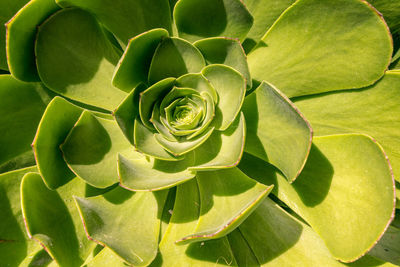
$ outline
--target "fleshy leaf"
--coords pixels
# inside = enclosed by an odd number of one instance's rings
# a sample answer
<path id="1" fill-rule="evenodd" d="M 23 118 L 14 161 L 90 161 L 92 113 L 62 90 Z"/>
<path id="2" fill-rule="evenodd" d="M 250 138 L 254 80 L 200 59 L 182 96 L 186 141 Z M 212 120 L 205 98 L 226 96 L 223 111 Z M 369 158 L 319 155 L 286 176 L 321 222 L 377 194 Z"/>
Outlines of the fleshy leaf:
<path id="1" fill-rule="evenodd" d="M 400 97 L 399 93 L 400 87 L 400 73 L 394 72 L 387 72 L 382 80 L 371 87 L 360 90 L 356 90 L 332 93 L 310 98 L 305 97 L 297 99 L 294 103 L 301 111 L 310 122 L 315 132 L 316 136 L 357 132 L 368 134 L 377 140 L 383 147 L 388 156 L 393 167 L 395 178 L 400 182 L 400 142 L 399 135 L 400 123 L 399 119 L 400 115 Z"/>
<path id="2" fill-rule="evenodd" d="M 304 166 L 311 147 L 312 137 L 313 133 L 310 124 L 290 100 L 272 85 L 264 82 L 253 93 L 246 98 L 243 107 L 243 111 L 246 118 L 247 125 L 246 144 L 245 151 L 273 164 L 280 169 L 290 182 L 294 181 L 300 173 Z"/>
<path id="3" fill-rule="evenodd" d="M 7 32 L 6 38 L 7 42 L 7 56 L 10 73 L 18 79 L 29 82 L 36 81 L 40 81 L 36 67 L 35 54 L 35 40 L 37 32 L 37 26 L 39 25 L 53 13 L 60 9 L 53 0 L 31 0 L 30 2 L 17 12 L 15 16 L 6 24 Z M 7 2 L 14 2 L 12 1 L 4 1 Z"/>
<path id="4" fill-rule="evenodd" d="M 126 93 L 112 86 L 111 81 L 115 66 L 118 62 L 119 56 L 108 40 L 95 18 L 90 14 L 78 9 L 63 9 L 52 16 L 43 23 L 39 28 L 36 43 L 36 58 L 39 75 L 44 84 L 54 91 L 69 98 L 105 109 L 112 110 L 125 98 Z"/>
<path id="5" fill-rule="evenodd" d="M 186 266 L 203 266 L 209 263 L 213 266 L 217 266 L 236 265 L 235 258 L 230 248 L 229 242 L 226 237 L 209 241 L 193 243 L 189 245 L 176 245 L 175 242 L 184 236 L 191 234 L 195 230 L 200 211 L 199 202 L 199 190 L 195 178 L 183 184 L 179 185 L 178 184 L 175 203 L 171 219 L 165 234 L 159 246 L 160 253 L 152 266 L 160 266 L 162 264 L 166 266 L 175 266 L 179 265 Z"/>
<path id="6" fill-rule="evenodd" d="M 218 97 L 217 93 L 208 80 L 200 73 L 189 73 L 179 77 L 176 81 L 176 86 L 179 87 L 183 87 L 192 88 L 200 92 L 207 92 L 213 99 L 214 103 L 218 103 Z"/>
<path id="7" fill-rule="evenodd" d="M 5 25 L 17 12 L 19 10 L 30 0 L 15 0 L 13 1 L 2 1 L 0 4 L 0 25 Z M 3 70 L 8 70 L 8 67 L 6 53 L 6 28 L 4 27 L 0 27 L 0 72 Z"/>
<path id="8" fill-rule="evenodd" d="M 77 195 L 84 196 L 87 189 L 87 185 L 79 179 L 75 179 L 54 191 L 47 188 L 39 174 L 35 173 L 29 173 L 24 176 L 21 185 L 21 198 L 23 214 L 29 236 L 43 245 L 59 266 L 80 266 L 90 254 L 97 244 L 87 239 L 77 210 L 73 201 L 72 195 Z"/>
<path id="9" fill-rule="evenodd" d="M 147 128 L 141 123 L 139 119 L 135 119 L 135 128 L 134 132 L 135 136 L 135 145 L 136 149 L 146 155 L 159 159 L 164 160 L 175 161 L 183 158 L 176 156 L 168 152 L 157 142 L 155 138 L 155 134 Z"/>
<path id="10" fill-rule="evenodd" d="M 382 149 L 368 136 L 356 134 L 336 135 L 315 138 L 307 163 L 298 179 L 292 185 L 281 175 L 263 161 L 249 155 L 244 156 L 239 167 L 245 173 L 250 177 L 265 184 L 274 184 L 277 188 L 273 192 L 287 205 L 304 219 L 322 238 L 333 256 L 345 262 L 353 261 L 364 255 L 379 239 L 388 226 L 393 217 L 394 207 L 394 182 L 388 162 Z"/>
<path id="11" fill-rule="evenodd" d="M 114 116 L 118 124 L 125 136 L 131 144 L 134 144 L 134 129 L 135 119 L 139 114 L 139 103 L 140 93 L 144 91 L 147 87 L 143 84 L 139 84 L 138 86 L 133 89 L 125 99 L 124 99 L 113 113 Z"/>
<path id="12" fill-rule="evenodd" d="M 247 86 L 249 89 L 252 85 L 252 81 L 250 76 L 249 69 L 247 63 L 247 58 L 243 48 L 240 43 L 237 39 L 232 39 L 224 37 L 215 37 L 213 38 L 203 39 L 196 42 L 194 44 L 201 52 L 206 60 L 208 64 L 223 64 L 231 67 L 241 73 L 246 80 Z"/>
<path id="13" fill-rule="evenodd" d="M 245 97 L 246 89 L 246 80 L 240 73 L 230 67 L 223 65 L 216 64 L 214 65 L 209 65 L 202 70 L 202 74 L 211 82 L 212 86 L 216 89 L 219 99 L 214 120 L 214 124 L 217 130 L 226 130 L 235 119 L 239 113 Z"/>
<path id="14" fill-rule="evenodd" d="M 103 188 L 110 186 L 118 182 L 117 167 L 117 153 L 130 153 L 134 151 L 134 148 L 123 135 L 123 134 L 114 120 L 103 119 L 94 117 L 89 111 L 84 111 L 81 116 L 72 129 L 62 145 L 60 146 L 65 160 L 68 165 L 75 174 L 87 182 L 87 183 L 96 187 Z"/>
<path id="15" fill-rule="evenodd" d="M 167 191 L 154 192 L 138 192 L 134 193 L 118 187 L 104 195 L 91 198 L 84 198 L 76 197 L 75 199 L 87 233 L 90 238 L 108 247 L 119 256 L 128 262 L 137 266 L 147 266 L 155 257 L 157 253 L 158 241 L 160 226 L 160 218 L 167 194 Z"/>
<path id="16" fill-rule="evenodd" d="M 391 58 L 392 50 L 392 43 L 390 34 L 384 21 L 374 9 L 367 2 L 359 0 L 299 0 L 285 11 L 264 36 L 261 43 L 249 54 L 248 59 L 251 74 L 253 79 L 260 81 L 265 80 L 273 84 L 289 97 L 299 96 L 344 89 L 359 88 L 370 85 L 380 78 L 387 68 Z"/>
<path id="17" fill-rule="evenodd" d="M 124 44 L 128 43 L 129 39 L 143 32 L 156 28 L 163 28 L 171 32 L 171 18 L 168 0 L 152 0 L 140 1 L 136 0 L 132 1 L 120 0 L 55 0 L 58 4 L 64 7 L 72 6 L 76 6 L 92 13 Z"/>
<path id="18" fill-rule="evenodd" d="M 190 41 L 195 41 L 203 38 L 220 36 L 232 38 L 243 39 L 251 28 L 253 21 L 253 19 L 249 12 L 240 0 L 179 0 L 175 6 L 174 11 L 174 19 L 180 36 Z"/>
<path id="19" fill-rule="evenodd" d="M 107 247 L 105 247 L 84 267 L 109 267 L 111 266 L 114 267 L 126 267 L 127 265 L 125 262 L 110 249 Z"/>
<path id="20" fill-rule="evenodd" d="M 83 109 L 70 103 L 61 97 L 55 97 L 48 105 L 39 125 L 32 147 L 34 151 L 39 172 L 43 178 L 44 183 L 51 189 L 55 189 L 60 186 L 66 183 L 75 176 L 68 167 L 63 158 L 63 156 L 59 146 L 63 143 L 71 130 L 83 111 Z"/>
<path id="21" fill-rule="evenodd" d="M 238 228 L 237 228 L 229 234 L 227 236 L 232 250 L 235 256 L 235 258 L 238 264 L 238 266 L 259 266 L 257 259 L 249 245 Z"/>
<path id="22" fill-rule="evenodd" d="M 178 241 L 180 243 L 187 243 L 219 238 L 224 236 L 232 231 L 242 223 L 257 207 L 269 193 L 272 189 L 273 185 L 267 186 L 257 182 L 243 174 L 238 168 L 231 168 L 226 170 L 222 170 L 205 172 L 197 172 L 196 176 L 200 193 L 200 216 L 194 233 L 185 237 Z"/>
<path id="23" fill-rule="evenodd" d="M 400 229 L 392 226 L 390 226 L 387 230 L 380 241 L 375 245 L 369 253 L 369 254 L 385 261 L 398 265 L 396 266 L 400 265 Z"/>
<path id="24" fill-rule="evenodd" d="M 126 91 L 130 90 L 142 82 L 147 83 L 150 64 L 155 51 L 162 39 L 168 36 L 168 32 L 164 29 L 154 29 L 140 34 L 129 40 L 128 45 L 115 70 L 112 82 L 114 86 L 123 90 Z"/>
<path id="25" fill-rule="evenodd" d="M 9 161 L 32 149 L 30 145 L 33 139 L 41 117 L 50 99 L 42 85 L 38 83 L 27 83 L 21 82 L 8 75 L 0 75 L 0 97 L 1 101 L 0 110 L 0 165 Z"/>
<path id="26" fill-rule="evenodd" d="M 208 170 L 226 168 L 234 167 L 238 164 L 242 156 L 244 150 L 246 129 L 245 120 L 243 114 L 240 114 L 232 125 L 224 132 L 214 131 L 207 141 L 200 146 L 194 151 L 195 155 L 195 165 L 188 169 L 195 170 Z"/>
<path id="27" fill-rule="evenodd" d="M 178 78 L 178 77 L 187 73 L 195 73 L 200 72 L 205 65 L 204 58 L 198 49 L 187 41 L 183 39 L 173 37 L 171 38 L 166 38 L 160 42 L 156 50 L 152 59 L 148 75 L 148 80 L 151 85 L 163 79 L 170 77 Z"/>
<path id="28" fill-rule="evenodd" d="M 184 182 L 195 177 L 195 173 L 186 169 L 193 164 L 194 160 L 194 156 L 192 153 L 186 154 L 184 159 L 179 161 L 165 161 L 149 158 L 138 153 L 136 153 L 133 157 L 127 158 L 121 155 L 118 155 L 118 170 L 121 186 L 129 190 L 138 191 L 153 191 L 166 189 Z"/>
<path id="29" fill-rule="evenodd" d="M 1 264 L 5 266 L 21 266 L 18 264 L 25 262 L 29 256 L 34 255 L 42 249 L 38 243 L 30 240 L 26 233 L 21 211 L 20 198 L 20 184 L 23 176 L 27 173 L 36 171 L 36 167 L 30 167 L 6 173 L 0 175 L 0 217 L 2 218 L 0 222 L 0 246 Z"/>

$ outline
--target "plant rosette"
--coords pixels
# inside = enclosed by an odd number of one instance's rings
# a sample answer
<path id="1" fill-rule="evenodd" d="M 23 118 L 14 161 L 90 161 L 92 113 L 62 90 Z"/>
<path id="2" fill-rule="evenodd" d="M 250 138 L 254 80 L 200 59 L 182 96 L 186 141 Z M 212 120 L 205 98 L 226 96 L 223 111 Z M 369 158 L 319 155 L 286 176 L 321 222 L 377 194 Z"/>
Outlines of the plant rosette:
<path id="1" fill-rule="evenodd" d="M 367 266 L 391 266 L 400 264 L 398 207 L 400 167 L 400 83 L 399 60 L 400 4 L 384 0 L 367 2 L 362 0 L 286 0 L 282 1 L 260 0 L 150 0 L 146 1 L 102 0 L 5 0 L 0 3 L 0 20 L 7 25 L 0 32 L 0 206 L 0 266 Z"/>

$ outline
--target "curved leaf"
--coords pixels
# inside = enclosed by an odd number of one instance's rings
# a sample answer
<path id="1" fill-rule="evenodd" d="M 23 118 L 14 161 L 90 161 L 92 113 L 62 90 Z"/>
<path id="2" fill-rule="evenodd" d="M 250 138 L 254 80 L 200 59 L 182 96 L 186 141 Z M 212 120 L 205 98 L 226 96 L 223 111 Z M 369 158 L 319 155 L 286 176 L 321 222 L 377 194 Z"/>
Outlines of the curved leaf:
<path id="1" fill-rule="evenodd" d="M 277 86 L 283 93 L 289 97 L 312 94 L 342 89 L 359 88 L 370 85 L 380 78 L 387 68 L 393 51 L 391 37 L 386 24 L 379 14 L 364 1 L 358 0 L 340 0 L 336 1 L 324 0 L 299 0 L 285 11 L 264 36 L 261 43 L 249 54 L 248 60 L 251 74 L 253 78 L 259 81 L 265 80 Z"/>
<path id="2" fill-rule="evenodd" d="M 311 146 L 313 132 L 310 124 L 290 100 L 271 84 L 263 82 L 253 93 L 246 98 L 243 107 L 243 111 L 246 118 L 247 125 L 246 142 L 245 151 L 273 164 L 280 169 L 290 182 L 293 182 L 301 172 L 306 162 Z"/>
<path id="3" fill-rule="evenodd" d="M 218 97 L 217 93 L 213 87 L 207 79 L 200 73 L 189 73 L 179 77 L 176 81 L 176 86 L 178 87 L 182 87 L 191 88 L 196 90 L 200 92 L 207 92 L 213 99 L 214 103 L 218 103 Z"/>
<path id="4" fill-rule="evenodd" d="M 115 66 L 118 62 L 119 56 L 108 40 L 95 18 L 90 14 L 78 9 L 62 9 L 44 22 L 39 28 L 35 47 L 37 64 L 39 75 L 44 84 L 54 91 L 69 98 L 109 110 L 113 110 L 125 97 L 126 93 L 112 86 L 111 81 Z"/>

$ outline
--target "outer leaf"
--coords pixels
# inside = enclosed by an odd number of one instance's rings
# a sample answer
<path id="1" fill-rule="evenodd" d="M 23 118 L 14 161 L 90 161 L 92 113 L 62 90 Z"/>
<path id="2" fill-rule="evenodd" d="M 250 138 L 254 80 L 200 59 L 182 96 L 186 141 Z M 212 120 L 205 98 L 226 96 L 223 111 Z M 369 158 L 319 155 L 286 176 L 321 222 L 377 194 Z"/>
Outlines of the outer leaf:
<path id="1" fill-rule="evenodd" d="M 190 41 L 195 41 L 207 37 L 223 36 L 224 37 L 237 38 L 243 40 L 253 23 L 253 18 L 241 1 L 237 0 L 179 0 L 175 6 L 174 11 L 174 20 L 180 36 Z"/>
<path id="2" fill-rule="evenodd" d="M 129 40 L 128 45 L 115 70 L 112 82 L 114 86 L 123 90 L 126 91 L 130 90 L 136 86 L 141 82 L 147 82 L 149 68 L 152 58 L 157 47 L 163 38 L 168 37 L 168 32 L 164 29 L 154 29 L 140 34 Z"/>
<path id="3" fill-rule="evenodd" d="M 116 267 L 125 267 L 128 265 L 110 249 L 106 247 L 100 251 L 86 266 L 89 267 L 107 267 L 111 266 Z"/>
<path id="4" fill-rule="evenodd" d="M 385 261 L 390 262 L 397 265 L 400 265 L 400 229 L 392 226 L 390 226 L 385 233 L 380 241 L 374 247 L 369 253 L 369 254 Z"/>
<path id="5" fill-rule="evenodd" d="M 53 0 L 31 0 L 30 2 L 17 12 L 13 18 L 6 24 L 7 32 L 6 38 L 7 40 L 7 59 L 11 74 L 18 79 L 29 82 L 32 81 L 40 81 L 36 67 L 35 54 L 34 45 L 35 47 L 35 40 L 37 32 L 37 26 L 39 25 L 48 17 L 53 13 L 60 9 Z"/>
<path id="6" fill-rule="evenodd" d="M 63 158 L 63 156 L 59 146 L 65 141 L 65 139 L 83 111 L 83 109 L 70 103 L 61 97 L 55 97 L 48 105 L 39 125 L 32 147 L 34 151 L 38 169 L 42 177 L 44 182 L 49 188 L 54 189 L 66 183 L 75 176 L 68 167 Z"/>
<path id="7" fill-rule="evenodd" d="M 194 44 L 201 52 L 206 60 L 208 64 L 223 64 L 229 66 L 233 68 L 242 74 L 246 81 L 247 87 L 251 88 L 252 83 L 247 62 L 247 58 L 243 48 L 240 43 L 237 39 L 232 39 L 224 37 L 215 37 L 213 38 L 203 39 L 196 42 Z"/>
<path id="8" fill-rule="evenodd" d="M 219 99 L 214 120 L 214 124 L 217 130 L 226 130 L 235 119 L 239 113 L 245 97 L 246 89 L 246 80 L 240 73 L 230 67 L 223 65 L 216 64 L 214 65 L 209 65 L 202 70 L 202 74 L 208 79 L 217 92 Z"/>
<path id="9" fill-rule="evenodd" d="M 204 143 L 194 150 L 195 158 L 195 165 L 188 169 L 195 170 L 209 170 L 234 167 L 239 163 L 243 153 L 245 142 L 246 127 L 243 113 L 235 119 L 237 120 L 224 132 L 214 131 L 205 143 Z"/>
<path id="10" fill-rule="evenodd" d="M 338 135 L 315 138 L 308 161 L 300 176 L 293 184 L 289 184 L 279 173 L 274 171 L 261 160 L 253 157 L 243 157 L 240 167 L 248 176 L 266 184 L 273 184 L 277 186 L 274 193 L 294 211 L 307 221 L 311 226 L 322 238 L 334 257 L 346 262 L 353 261 L 365 254 L 379 239 L 388 226 L 393 217 L 394 207 L 394 183 L 390 168 L 381 147 L 375 143 L 368 136 L 352 134 L 350 135 Z M 364 222 L 375 222 L 368 225 Z"/>
<path id="11" fill-rule="evenodd" d="M 76 202 L 83 220 L 88 236 L 100 243 L 106 245 L 119 256 L 128 262 L 137 266 L 147 266 L 155 257 L 157 253 L 158 240 L 160 227 L 160 218 L 167 194 L 167 190 L 155 193 L 149 192 L 141 192 L 133 193 L 118 187 L 102 196 L 87 199 L 76 197 Z"/>
<path id="12" fill-rule="evenodd" d="M 117 64 L 119 56 L 108 40 L 95 18 L 88 13 L 78 9 L 63 9 L 44 22 L 39 28 L 36 43 L 36 50 L 37 64 L 39 75 L 44 84 L 56 92 L 60 94 L 83 103 L 100 107 L 104 109 L 112 110 L 125 98 L 126 93 L 112 86 L 111 81 L 113 74 L 115 65 Z"/>
<path id="13" fill-rule="evenodd" d="M 37 126 L 49 100 L 46 90 L 40 84 L 32 83 L 25 83 L 16 80 L 9 75 L 0 75 L 0 97 L 1 101 L 0 110 L 0 165 L 14 159 L 24 153 L 31 150 L 30 145 L 34 137 Z"/>
<path id="14" fill-rule="evenodd" d="M 235 256 L 237 262 L 239 266 L 259 266 L 257 259 L 249 245 L 238 228 L 237 228 L 227 236 L 233 252 Z"/>
<path id="15" fill-rule="evenodd" d="M 388 155 L 394 170 L 395 178 L 400 181 L 400 148 L 400 142 L 399 135 L 400 123 L 398 118 L 400 117 L 400 107 L 398 104 L 400 100 L 400 73 L 393 72 L 389 72 L 378 83 L 367 89 L 333 93 L 324 95 L 314 98 L 302 98 L 295 101 L 296 105 L 310 122 L 317 136 L 323 135 L 347 133 L 358 132 L 367 134 L 375 138 L 381 144 Z"/>
<path id="16" fill-rule="evenodd" d="M 389 64 L 392 52 L 392 41 L 386 25 L 378 13 L 365 2 L 360 0 L 340 0 L 336 1 L 324 0 L 300 0 L 286 10 L 270 29 L 262 39 L 263 43 L 250 53 L 248 60 L 251 74 L 253 78 L 259 81 L 266 80 L 278 87 L 283 93 L 289 97 L 312 94 L 342 89 L 359 88 L 370 85 L 381 77 Z"/>
<path id="17" fill-rule="evenodd" d="M 244 115 L 248 124 L 247 130 L 245 151 L 273 164 L 280 169 L 290 182 L 293 182 L 301 172 L 307 159 L 311 146 L 313 132 L 309 123 L 291 101 L 277 89 L 273 85 L 263 82 L 251 95 L 246 98 L 243 108 Z"/>
<path id="18" fill-rule="evenodd" d="M 199 50 L 184 39 L 177 38 L 171 37 L 173 38 L 165 38 L 158 46 L 154 54 L 150 67 L 148 75 L 148 80 L 151 85 L 165 78 L 174 77 L 176 78 L 187 73 L 193 73 L 200 72 L 205 65 L 205 62 L 203 57 Z"/>
<path id="19" fill-rule="evenodd" d="M 60 147 L 63 153 L 64 159 L 73 172 L 79 177 L 85 180 L 87 183 L 100 188 L 105 188 L 118 182 L 117 169 L 117 153 L 134 153 L 134 149 L 126 139 L 115 122 L 116 121 L 94 117 L 89 111 L 84 111 L 70 132 L 64 143 Z"/>
<path id="20" fill-rule="evenodd" d="M 180 243 L 187 243 L 219 238 L 224 236 L 232 231 L 242 223 L 256 208 L 269 193 L 274 186 L 266 186 L 251 179 L 244 174 L 237 168 L 208 172 L 198 172 L 196 176 L 200 192 L 200 216 L 194 233 L 179 240 Z"/>
<path id="21" fill-rule="evenodd" d="M 0 4 L 0 24 L 3 25 L 7 23 L 15 14 L 19 10 L 30 0 L 16 0 L 14 1 L 2 1 Z M 8 70 L 7 60 L 6 55 L 6 31 L 5 27 L 0 27 L 0 70 Z"/>
<path id="22" fill-rule="evenodd" d="M 56 0 L 57 3 L 64 7 L 69 6 L 75 6 L 87 10 L 95 15 L 123 44 L 128 44 L 129 39 L 143 32 L 156 28 L 164 28 L 171 32 L 171 17 L 169 7 L 168 0 L 149 0 L 145 1 L 135 0 L 130 1 L 122 0 Z"/>
<path id="23" fill-rule="evenodd" d="M 211 263 L 214 266 L 236 265 L 235 259 L 233 255 L 226 237 L 210 241 L 194 243 L 189 245 L 176 245 L 174 242 L 186 235 L 193 233 L 196 227 L 197 221 L 199 217 L 199 191 L 195 180 L 194 179 L 177 187 L 176 199 L 174 208 L 171 219 L 165 234 L 159 246 L 160 253 L 152 266 L 159 266 L 162 264 L 166 266 L 204 266 Z"/>
<path id="24" fill-rule="evenodd" d="M 37 241 L 44 246 L 49 253 L 55 260 L 59 266 L 80 266 L 89 255 L 96 245 L 86 238 L 78 213 L 72 200 L 72 195 L 79 195 L 84 196 L 87 189 L 86 184 L 79 179 L 75 179 L 60 188 L 56 191 L 49 190 L 43 182 L 39 174 L 33 173 L 29 173 L 24 176 L 21 185 L 22 209 L 24 218 L 29 236 Z"/>
<path id="25" fill-rule="evenodd" d="M 138 153 L 137 153 L 132 157 L 128 158 L 118 155 L 118 170 L 121 186 L 129 190 L 138 191 L 153 191 L 166 189 L 184 182 L 195 177 L 195 172 L 187 170 L 189 166 L 193 165 L 194 161 L 194 156 L 192 153 L 186 154 L 184 159 L 179 161 L 164 161 L 155 159 L 151 159 Z"/>
<path id="26" fill-rule="evenodd" d="M 0 217 L 2 218 L 0 222 L 0 252 L 2 265 L 7 266 L 19 266 L 20 263 L 25 262 L 29 263 L 29 256 L 36 254 L 39 251 L 41 251 L 41 246 L 37 243 L 30 240 L 26 233 L 21 211 L 19 188 L 23 175 L 29 172 L 36 171 L 36 166 L 10 172 L 0 175 Z"/>

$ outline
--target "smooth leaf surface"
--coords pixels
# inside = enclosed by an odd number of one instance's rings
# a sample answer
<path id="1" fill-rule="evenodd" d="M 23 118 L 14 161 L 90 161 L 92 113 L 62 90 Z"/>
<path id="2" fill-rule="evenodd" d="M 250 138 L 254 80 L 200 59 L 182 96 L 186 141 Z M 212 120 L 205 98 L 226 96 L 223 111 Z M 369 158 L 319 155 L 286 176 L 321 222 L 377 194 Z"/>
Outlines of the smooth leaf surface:
<path id="1" fill-rule="evenodd" d="M 390 61 L 392 52 L 392 40 L 383 18 L 365 2 L 360 0 L 340 0 L 336 1 L 324 0 L 300 0 L 285 11 L 269 30 L 263 38 L 262 43 L 249 54 L 248 59 L 250 69 L 253 79 L 260 81 L 264 80 L 273 84 L 289 97 L 305 95 L 343 89 L 359 88 L 370 85 L 380 78 L 384 73 Z"/>
<path id="2" fill-rule="evenodd" d="M 165 78 L 174 77 L 176 78 L 187 73 L 195 73 L 200 72 L 205 65 L 204 58 L 198 49 L 187 41 L 183 39 L 173 37 L 171 38 L 166 38 L 160 42 L 156 50 L 152 59 L 148 75 L 148 80 L 151 85 Z"/>
<path id="3" fill-rule="evenodd" d="M 274 193 L 295 212 L 301 216 L 322 238 L 331 252 L 332 256 L 346 262 L 354 261 L 364 255 L 379 239 L 388 226 L 394 215 L 394 182 L 388 162 L 382 149 L 371 138 L 364 135 L 351 134 L 347 135 L 337 135 L 314 138 L 313 144 L 306 166 L 297 180 L 291 184 L 277 172 L 263 161 L 248 155 L 241 160 L 240 169 L 250 177 L 262 183 L 275 185 Z M 364 222 L 375 222 L 368 224 Z"/>
<path id="4" fill-rule="evenodd" d="M 134 151 L 134 146 L 133 148 L 123 134 L 114 120 L 103 119 L 94 117 L 89 111 L 84 111 L 79 119 L 71 130 L 65 141 L 60 147 L 63 153 L 64 158 L 67 164 L 76 175 L 84 180 L 89 184 L 101 188 L 105 188 L 118 182 L 117 165 L 117 153 L 129 153 Z"/>
<path id="5" fill-rule="evenodd" d="M 243 107 L 243 112 L 245 116 L 247 124 L 246 142 L 245 151 L 258 157 L 274 165 L 281 170 L 290 182 L 294 181 L 300 173 L 304 166 L 311 147 L 313 131 L 309 123 L 306 119 L 290 100 L 271 84 L 263 82 L 253 93 L 246 98 Z"/>
<path id="6" fill-rule="evenodd" d="M 135 0 L 131 1 L 121 0 L 55 0 L 58 4 L 64 7 L 71 6 L 76 6 L 92 13 L 124 44 L 128 43 L 129 39 L 143 32 L 156 28 L 163 28 L 171 32 L 171 17 L 169 7 L 168 0 L 151 0 L 143 1 Z"/>
<path id="7" fill-rule="evenodd" d="M 29 82 L 36 81 L 40 81 L 37 70 L 35 58 L 35 42 L 37 31 L 37 27 L 46 19 L 55 12 L 61 8 L 52 0 L 32 0 L 16 13 L 14 17 L 6 24 L 7 32 L 6 38 L 7 44 L 7 58 L 10 71 L 11 74 L 18 79 Z M 14 1 L 5 1 L 9 3 Z"/>
<path id="8" fill-rule="evenodd" d="M 105 247 L 85 266 L 90 267 L 111 267 L 109 266 L 118 267 L 125 267 L 128 265 L 110 249 L 106 247 Z"/>
<path id="9" fill-rule="evenodd" d="M 125 92 L 114 87 L 111 84 L 114 68 L 118 61 L 119 56 L 108 39 L 95 18 L 87 12 L 77 9 L 63 9 L 52 16 L 43 23 L 39 28 L 35 47 L 37 64 L 39 75 L 43 83 L 52 90 L 71 99 L 108 110 L 113 110 L 126 96 Z"/>
<path id="10" fill-rule="evenodd" d="M 189 166 L 193 165 L 194 161 L 194 157 L 193 153 L 186 154 L 183 160 L 177 161 L 165 161 L 146 157 L 139 153 L 137 153 L 128 158 L 118 154 L 118 170 L 121 186 L 129 190 L 138 191 L 152 191 L 161 190 L 175 186 L 188 180 L 195 177 L 195 172 L 188 170 Z"/>
<path id="11" fill-rule="evenodd" d="M 96 245 L 86 237 L 78 212 L 73 201 L 73 195 L 86 196 L 87 185 L 79 179 L 73 179 L 70 182 L 54 191 L 47 188 L 39 174 L 35 173 L 29 173 L 24 176 L 21 185 L 21 200 L 22 210 L 28 233 L 30 237 L 44 245 L 49 253 L 55 260 L 59 266 L 80 266 L 90 254 Z"/>
<path id="12" fill-rule="evenodd" d="M 236 266 L 236 262 L 228 241 L 226 237 L 209 241 L 193 243 L 189 245 L 177 245 L 175 242 L 185 236 L 191 234 L 195 230 L 200 211 L 200 207 L 199 190 L 195 178 L 177 187 L 176 198 L 174 207 L 170 222 L 164 236 L 159 245 L 159 254 L 155 261 L 151 266 L 161 266 L 161 264 L 167 266 L 176 266 L 177 264 L 183 266 L 204 266 L 208 264 L 215 266 Z"/>
<path id="13" fill-rule="evenodd" d="M 0 164 L 7 162 L 31 150 L 30 144 L 31 144 L 41 117 L 46 107 L 46 105 L 50 100 L 46 91 L 41 84 L 35 83 L 27 83 L 21 82 L 8 75 L 0 75 L 0 97 L 1 101 L 0 110 Z"/>
<path id="14" fill-rule="evenodd" d="M 54 189 L 66 183 L 75 176 L 68 167 L 63 158 L 60 146 L 64 141 L 70 131 L 74 126 L 83 111 L 83 109 L 70 103 L 63 98 L 59 97 L 55 97 L 47 106 L 45 111 L 42 117 L 34 140 L 32 146 L 35 156 L 39 172 L 43 178 L 44 183 L 50 188 Z"/>
<path id="15" fill-rule="evenodd" d="M 383 79 L 371 87 L 360 90 L 354 90 L 346 92 L 340 92 L 323 95 L 315 98 L 300 98 L 294 101 L 296 105 L 310 122 L 315 132 L 316 136 L 347 133 L 364 133 L 369 135 L 376 139 L 383 147 L 389 158 L 394 172 L 395 178 L 400 182 L 400 156 L 398 152 L 400 149 L 400 140 L 399 135 L 400 123 L 398 118 L 400 117 L 400 107 L 398 104 L 400 100 L 400 73 L 392 72 L 388 72 Z"/>
<path id="16" fill-rule="evenodd" d="M 224 236 L 232 231 L 242 223 L 257 207 L 269 193 L 272 189 L 273 185 L 267 186 L 257 182 L 243 174 L 238 168 L 231 168 L 226 170 L 211 171 L 205 172 L 197 172 L 196 176 L 200 194 L 200 216 L 194 233 L 179 240 L 180 243 L 187 243 L 219 238 Z"/>
<path id="17" fill-rule="evenodd" d="M 208 64 L 223 64 L 229 66 L 233 68 L 242 74 L 246 81 L 247 87 L 251 88 L 252 83 L 247 62 L 247 58 L 242 46 L 238 40 L 224 37 L 216 37 L 199 40 L 193 44 L 201 51 Z"/>
<path id="18" fill-rule="evenodd" d="M 130 90 L 142 82 L 147 84 L 148 73 L 153 56 L 156 49 L 163 38 L 168 37 L 168 32 L 164 29 L 152 29 L 152 30 L 142 33 L 130 39 L 126 49 L 117 66 L 114 73 L 112 82 L 114 86 L 123 90 L 126 91 Z"/>
<path id="19" fill-rule="evenodd" d="M 234 231 L 227 235 L 231 248 L 235 256 L 235 258 L 238 264 L 238 266 L 259 266 L 258 260 L 257 259 L 249 245 L 238 228 L 234 230 Z"/>
<path id="20" fill-rule="evenodd" d="M 203 92 L 207 92 L 213 99 L 214 103 L 218 103 L 218 96 L 216 91 L 207 79 L 200 73 L 188 73 L 190 74 L 183 75 L 179 77 L 176 81 L 176 86 L 178 87 L 182 87 L 191 88 L 201 93 Z"/>
<path id="21" fill-rule="evenodd" d="M 382 238 L 377 244 L 369 253 L 369 254 L 385 261 L 390 262 L 396 265 L 400 265 L 400 229 L 396 227 L 390 226 L 385 233 Z"/>
<path id="22" fill-rule="evenodd" d="M 93 239 L 100 243 L 105 245 L 126 261 L 137 266 L 147 266 L 155 257 L 157 253 L 158 240 L 160 227 L 160 218 L 164 204 L 167 195 L 167 191 L 154 192 L 138 192 L 134 193 L 126 190 L 120 187 L 118 187 L 102 196 L 90 198 L 82 198 L 76 197 L 75 199 L 84 223 L 88 235 Z"/>
<path id="23" fill-rule="evenodd" d="M 240 114 L 232 125 L 225 131 L 214 131 L 205 143 L 204 143 L 194 150 L 195 160 L 195 166 L 188 168 L 192 170 L 209 170 L 234 167 L 239 163 L 244 150 L 246 130 L 245 120 L 243 114 Z"/>
<path id="24" fill-rule="evenodd" d="M 227 129 L 235 119 L 239 113 L 245 97 L 246 89 L 246 80 L 240 73 L 228 66 L 217 64 L 209 65 L 202 70 L 202 74 L 208 79 L 217 92 L 219 101 L 216 110 L 216 114 L 213 122 L 217 130 L 221 130 L 223 131 Z"/>
<path id="25" fill-rule="evenodd" d="M 243 39 L 252 26 L 253 21 L 252 17 L 244 5 L 240 0 L 179 0 L 175 6 L 174 11 L 174 19 L 179 35 L 180 36 L 190 41 L 195 41 L 203 38 L 220 36 L 232 38 Z"/>

